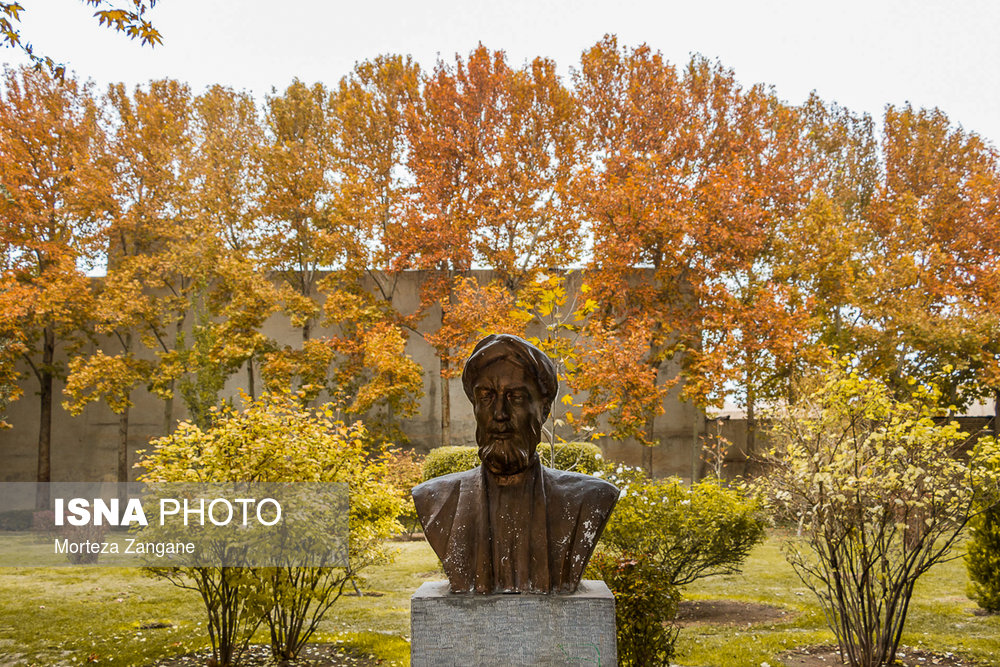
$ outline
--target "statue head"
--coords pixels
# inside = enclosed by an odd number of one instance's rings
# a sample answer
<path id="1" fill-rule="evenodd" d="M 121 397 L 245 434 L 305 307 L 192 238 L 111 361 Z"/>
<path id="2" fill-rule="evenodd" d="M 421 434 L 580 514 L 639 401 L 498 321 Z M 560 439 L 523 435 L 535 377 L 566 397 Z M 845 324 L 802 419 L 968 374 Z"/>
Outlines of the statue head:
<path id="1" fill-rule="evenodd" d="M 541 426 L 547 418 L 558 389 L 555 365 L 541 350 L 520 337 L 504 334 L 486 336 L 477 344 L 465 365 L 462 377 L 464 391 L 473 405 L 477 425 L 476 436 L 480 458 L 487 469 L 497 475 L 511 475 L 526 469 L 533 459 L 541 436 Z"/>

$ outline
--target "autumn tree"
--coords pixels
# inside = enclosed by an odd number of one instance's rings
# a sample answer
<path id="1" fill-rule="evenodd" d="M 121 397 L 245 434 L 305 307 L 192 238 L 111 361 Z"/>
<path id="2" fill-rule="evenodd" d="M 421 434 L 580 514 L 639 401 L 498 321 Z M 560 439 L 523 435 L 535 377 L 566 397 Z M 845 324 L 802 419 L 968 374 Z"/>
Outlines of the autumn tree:
<path id="1" fill-rule="evenodd" d="M 278 291 L 256 264 L 260 244 L 256 228 L 256 201 L 260 191 L 260 172 L 255 153 L 263 137 L 256 106 L 250 96 L 217 86 L 193 100 L 187 91 L 157 86 L 154 81 L 147 97 L 137 90 L 134 114 L 119 114 L 147 133 L 145 146 L 153 148 L 153 152 L 129 163 L 147 168 L 129 174 L 137 188 L 146 188 L 146 212 L 133 209 L 148 236 L 146 247 L 134 246 L 134 252 L 109 274 L 108 285 L 115 285 L 119 272 L 143 287 L 144 294 L 130 302 L 147 304 L 150 310 L 144 314 L 146 340 L 155 344 L 157 364 L 152 379 L 152 389 L 165 398 L 166 409 L 172 413 L 175 393 L 183 399 L 190 419 L 206 428 L 227 379 L 246 364 L 250 392 L 255 393 L 254 361 L 274 346 L 260 331 L 265 320 L 277 309 Z M 142 118 L 155 118 L 165 110 L 171 117 L 158 125 L 164 132 L 141 126 Z"/>
<path id="2" fill-rule="evenodd" d="M 826 103 L 813 93 L 800 110 L 807 149 L 805 159 L 812 186 L 807 203 L 801 214 L 792 219 L 779 238 L 775 271 L 780 280 L 789 282 L 810 297 L 818 342 L 828 347 L 847 351 L 853 349 L 850 342 L 857 302 L 868 270 L 865 248 L 869 242 L 864 222 L 875 191 L 882 179 L 879 150 L 873 120 L 866 114 L 856 114 L 834 103 Z"/>
<path id="3" fill-rule="evenodd" d="M 736 400 L 747 409 L 747 452 L 755 454 L 756 410 L 759 403 L 786 395 L 799 360 L 810 355 L 812 320 L 807 296 L 779 272 L 781 242 L 807 202 L 811 176 L 807 166 L 803 122 L 797 110 L 777 100 L 773 92 L 759 85 L 743 90 L 730 71 L 695 58 L 689 66 L 685 78 L 699 132 L 699 151 L 704 160 L 696 190 L 695 263 L 700 277 L 694 282 L 702 320 L 702 336 L 686 360 L 688 381 L 682 393 L 703 402 L 720 401 L 727 382 L 737 385 Z"/>
<path id="4" fill-rule="evenodd" d="M 358 64 L 331 94 L 330 126 L 336 177 L 332 191 L 333 222 L 353 244 L 345 254 L 343 265 L 323 278 L 318 287 L 324 294 L 325 323 L 333 329 L 328 341 L 336 356 L 330 380 L 330 394 L 346 416 L 354 418 L 366 413 L 369 426 L 375 438 L 396 441 L 404 438 L 396 418 L 414 413 L 423 387 L 421 369 L 404 352 L 408 331 L 414 328 L 420 312 L 400 312 L 397 302 L 402 271 L 400 243 L 405 236 L 402 214 L 410 190 L 405 167 L 409 148 L 405 132 L 406 116 L 419 97 L 419 66 L 402 56 L 381 56 Z"/>
<path id="5" fill-rule="evenodd" d="M 887 109 L 881 146 L 876 140 L 872 120 L 813 97 L 801 108 L 806 123 L 812 188 L 808 205 L 783 237 L 779 271 L 811 297 L 817 342 L 858 356 L 866 373 L 883 379 L 903 392 L 910 390 L 900 379 L 907 376 L 938 382 L 951 402 L 961 405 L 995 392 L 997 385 L 996 315 L 998 182 L 995 151 L 976 136 L 951 126 L 946 116 L 937 110 Z"/>
<path id="6" fill-rule="evenodd" d="M 645 328 L 647 337 L 642 358 L 658 385 L 673 381 L 659 378 L 659 370 L 682 341 L 692 342 L 698 326 L 688 286 L 692 281 L 692 238 L 688 228 L 692 221 L 698 143 L 684 91 L 675 68 L 646 46 L 620 50 L 616 38 L 608 36 L 583 54 L 580 67 L 573 77 L 580 110 L 578 122 L 588 159 L 572 182 L 574 199 L 593 234 L 593 248 L 586 277 L 600 305 L 600 339 L 634 340 L 633 329 Z M 651 443 L 657 409 L 651 405 L 645 415 L 645 441 Z M 606 408 L 625 404 L 605 399 Z M 648 451 L 647 468 L 652 466 L 652 450 Z"/>
<path id="7" fill-rule="evenodd" d="M 457 57 L 453 66 L 440 61 L 425 82 L 422 102 L 413 109 L 408 129 L 411 151 L 409 166 L 416 183 L 408 220 L 405 255 L 409 267 L 435 271 L 423 287 L 423 307 L 439 306 L 442 325 L 425 336 L 439 354 L 442 381 L 441 402 L 442 443 L 450 444 L 450 391 L 447 383 L 461 371 L 455 359 L 473 343 L 478 328 L 459 330 L 466 306 L 458 295 L 464 291 L 468 301 L 488 302 L 497 298 L 494 287 L 484 284 L 481 296 L 473 298 L 462 275 L 475 265 L 493 269 L 497 283 L 512 301 L 542 267 L 567 265 L 573 259 L 582 239 L 563 192 L 578 154 L 572 122 L 574 110 L 572 98 L 555 73 L 554 63 L 540 58 L 518 70 L 510 67 L 503 51 L 491 52 L 481 45 L 465 60 Z"/>
<path id="8" fill-rule="evenodd" d="M 347 246 L 354 242 L 349 234 L 339 234 L 333 222 L 333 210 L 330 205 L 333 159 L 329 119 L 330 96 L 324 85 L 318 83 L 310 88 L 296 79 L 282 94 L 269 97 L 266 102 L 265 118 L 266 130 L 265 143 L 260 152 L 263 184 L 260 207 L 262 230 L 260 249 L 265 266 L 279 276 L 283 284 L 284 307 L 295 327 L 301 329 L 303 341 L 309 341 L 320 307 L 317 301 L 317 283 L 323 270 L 343 265 Z"/>
<path id="9" fill-rule="evenodd" d="M 18 384 L 19 376 L 16 369 L 18 354 L 20 347 L 17 343 L 17 336 L 11 331 L 7 331 L 0 338 L 0 429 L 7 429 L 12 426 L 5 420 L 5 412 L 10 403 L 20 398 L 23 392 Z"/>
<path id="10" fill-rule="evenodd" d="M 360 295 L 347 291 L 333 291 L 326 297 L 324 308 L 330 322 L 335 322 L 339 331 L 328 339 L 326 349 L 331 356 L 324 364 L 331 366 L 329 376 L 317 377 L 315 383 L 326 388 L 332 405 L 343 419 L 364 419 L 375 442 L 380 443 L 406 442 L 406 435 L 399 426 L 399 418 L 414 415 L 419 407 L 417 400 L 423 393 L 423 373 L 421 367 L 405 352 L 406 338 L 403 328 L 385 313 L 384 304 L 374 303 L 369 295 Z M 287 383 L 292 373 L 288 373 Z"/>
<path id="11" fill-rule="evenodd" d="M 0 302 L 0 332 L 5 332 L 4 353 L 8 360 L 16 353 L 38 381 L 39 412 L 37 481 L 50 482 L 51 424 L 55 381 L 65 373 L 56 356 L 59 344 L 74 346 L 84 342 L 93 301 L 85 267 L 94 265 L 102 250 L 100 242 L 103 222 L 110 207 L 110 172 L 96 104 L 90 87 L 70 78 L 58 81 L 42 71 L 4 69 L 0 116 L 0 217 L 4 218 L 0 239 L 3 245 Z M 8 380 L 13 376 L 9 364 L 3 374 Z M 47 505 L 48 499 L 39 496 L 39 503 Z"/>
<path id="12" fill-rule="evenodd" d="M 108 348 L 76 361 L 66 389 L 68 409 L 78 413 L 91 401 L 104 400 L 119 417 L 118 480 L 128 481 L 128 454 L 129 413 L 132 390 L 143 382 L 164 399 L 164 432 L 169 432 L 173 426 L 175 381 L 180 375 L 176 358 L 193 293 L 202 284 L 205 267 L 212 261 L 202 242 L 203 228 L 190 215 L 187 198 L 190 192 L 190 170 L 186 162 L 191 153 L 191 94 L 186 85 L 172 80 L 160 80 L 129 93 L 122 84 L 111 85 L 105 98 L 111 114 L 111 152 L 116 166 L 113 179 L 115 215 L 107 230 L 107 273 L 96 307 L 95 330 L 108 338 Z"/>
<path id="13" fill-rule="evenodd" d="M 220 370 L 215 379 L 204 384 L 205 400 L 199 402 L 202 411 L 215 404 L 222 382 L 242 366 L 246 366 L 247 388 L 252 400 L 257 394 L 257 365 L 276 345 L 260 331 L 266 319 L 277 310 L 279 301 L 278 289 L 260 267 L 262 242 L 257 224 L 263 182 L 258 152 L 263 144 L 263 125 L 256 105 L 251 95 L 214 85 L 194 100 L 193 134 L 197 149 L 193 158 L 192 215 L 199 219 L 205 230 L 204 241 L 210 245 L 202 250 L 215 259 L 209 272 L 204 321 L 196 325 L 195 334 L 202 339 L 201 352 L 192 347 L 187 356 L 191 368 L 201 367 L 205 372 L 189 374 L 188 386 L 198 386 L 200 377 L 209 380 L 211 367 Z"/>
<path id="14" fill-rule="evenodd" d="M 526 327 L 532 316 L 526 309 L 532 306 L 525 302 L 519 302 L 516 295 L 512 295 L 496 280 L 481 285 L 474 275 L 456 275 L 450 288 L 456 305 L 442 316 L 441 326 L 427 338 L 436 345 L 443 363 L 448 367 L 457 369 L 456 374 L 461 372 L 463 362 L 468 357 L 479 340 L 490 333 L 505 333 L 524 337 Z"/>
<path id="15" fill-rule="evenodd" d="M 437 304 L 440 310 L 440 323 L 443 327 L 450 310 L 455 307 L 454 282 L 456 276 L 472 267 L 472 216 L 468 203 L 478 192 L 478 166 L 483 163 L 483 143 L 487 142 L 495 121 L 498 91 L 493 75 L 507 68 L 502 56 L 495 58 L 481 49 L 468 67 L 458 58 L 454 69 L 439 61 L 433 72 L 425 78 L 423 96 L 410 111 L 407 127 L 407 137 L 411 147 L 409 167 L 415 181 L 413 200 L 407 210 L 407 232 L 403 254 L 406 268 L 434 271 L 422 286 L 421 311 L 428 310 Z M 439 355 L 441 386 L 441 445 L 451 445 L 451 406 L 450 381 L 457 374 L 451 363 L 446 342 L 433 338 L 433 329 L 429 341 Z"/>
<path id="16" fill-rule="evenodd" d="M 579 145 L 574 124 L 576 106 L 570 92 L 557 75 L 553 61 L 537 58 L 519 69 L 506 71 L 498 62 L 494 68 L 500 84 L 497 116 L 494 120 L 491 141 L 483 143 L 478 169 L 479 190 L 470 202 L 473 219 L 472 240 L 475 251 L 474 262 L 492 270 L 509 293 L 516 295 L 544 268 L 568 266 L 577 260 L 583 244 L 579 220 L 566 194 L 570 176 L 579 159 Z M 485 59 L 485 50 L 481 47 L 469 58 L 470 75 Z"/>
<path id="17" fill-rule="evenodd" d="M 760 85 L 744 91 L 731 71 L 695 56 L 682 74 L 647 47 L 620 50 L 614 37 L 607 37 L 584 54 L 575 84 L 581 107 L 581 129 L 592 161 L 576 177 L 573 190 L 593 229 L 594 245 L 590 268 L 597 301 L 604 304 L 606 330 L 623 329 L 622 341 L 630 338 L 634 321 L 649 329 L 647 363 L 659 376 L 666 362 L 682 352 L 683 396 L 700 406 L 720 403 L 731 380 L 744 388 L 741 398 L 747 408 L 752 448 L 753 409 L 762 394 L 773 390 L 809 330 L 802 300 L 792 287 L 780 283 L 773 273 L 776 244 L 782 228 L 801 209 L 804 187 L 800 122 L 796 114 Z M 656 382 L 668 386 L 678 380 L 663 373 Z M 653 413 L 648 414 L 647 439 L 654 431 Z"/>
<path id="18" fill-rule="evenodd" d="M 344 262 L 338 285 L 327 285 L 360 292 L 356 286 L 363 276 L 374 288 L 374 297 L 391 311 L 401 270 L 401 245 L 406 233 L 402 217 L 409 190 L 405 167 L 408 158 L 409 146 L 405 132 L 407 115 L 419 98 L 419 67 L 408 58 L 397 56 L 380 56 L 374 59 L 357 64 L 352 72 L 341 80 L 337 89 L 331 93 L 330 127 L 332 146 L 332 160 L 337 176 L 332 193 L 333 218 L 356 242 Z"/>
<path id="19" fill-rule="evenodd" d="M 266 118 L 268 132 L 261 154 L 263 185 L 260 210 L 264 225 L 260 245 L 262 262 L 281 280 L 280 291 L 286 313 L 302 331 L 303 346 L 269 352 L 264 370 L 268 386 L 274 389 L 298 380 L 306 400 L 315 399 L 324 388 L 343 415 L 354 417 L 370 412 L 378 439 L 399 438 L 399 431 L 390 427 L 393 414 L 410 415 L 416 408 L 415 398 L 423 389 L 418 367 L 402 352 L 405 345 L 401 316 L 394 309 L 397 273 L 392 242 L 399 235 L 397 215 L 405 191 L 399 172 L 405 146 L 401 129 L 405 112 L 416 92 L 417 69 L 400 58 L 386 57 L 358 65 L 332 94 L 319 84 L 310 89 L 296 80 L 282 96 L 268 98 Z M 314 338 L 312 331 L 319 322 L 333 329 L 332 334 Z"/>
<path id="20" fill-rule="evenodd" d="M 860 279 L 857 304 L 859 315 L 852 331 L 853 352 L 859 355 L 866 370 L 903 389 L 902 378 L 936 379 L 949 400 L 960 406 L 997 390 L 998 349 L 996 343 L 1000 329 L 997 306 L 998 270 L 1000 266 L 1000 177 L 995 150 L 976 135 L 953 126 L 940 110 L 916 110 L 908 106 L 901 108 L 889 107 L 885 115 L 882 146 L 885 174 L 864 217 L 866 272 Z"/>
<path id="21" fill-rule="evenodd" d="M 575 439 L 587 439 L 606 435 L 597 429 L 608 429 L 607 435 L 613 438 L 626 438 L 636 435 L 631 419 L 618 420 L 620 401 L 627 403 L 627 410 L 644 414 L 650 408 L 645 397 L 636 393 L 626 396 L 623 387 L 635 380 L 633 358 L 625 363 L 617 338 L 601 336 L 602 319 L 594 317 L 600 306 L 591 296 L 591 288 L 577 271 L 551 271 L 537 274 L 534 281 L 520 292 L 514 308 L 506 316 L 524 319 L 525 337 L 553 360 L 560 385 L 546 427 L 552 455 L 551 467 L 556 467 L 556 440 L 566 441 L 569 434 Z M 657 401 L 663 396 L 655 390 L 651 400 Z M 642 366 L 641 353 L 637 361 Z M 639 374 L 649 369 L 642 367 Z"/>
<path id="22" fill-rule="evenodd" d="M 124 34 L 131 39 L 139 39 L 141 44 L 152 46 L 162 43 L 162 36 L 147 18 L 147 11 L 154 7 L 158 0 L 131 0 L 125 7 L 117 6 L 107 0 L 80 0 L 86 4 L 98 10 L 93 14 L 100 25 Z M 30 42 L 23 41 L 19 24 L 24 7 L 18 2 L 6 2 L 0 2 L 0 46 L 21 50 L 34 65 L 36 69 L 46 68 L 53 77 L 62 81 L 65 75 L 65 66 L 53 60 L 50 56 L 37 54 Z"/>
<path id="23" fill-rule="evenodd" d="M 312 332 L 321 314 L 318 282 L 324 272 L 343 266 L 356 240 L 348 233 L 340 231 L 335 223 L 331 197 L 333 186 L 333 150 L 329 115 L 331 103 L 329 91 L 320 82 L 310 88 L 297 79 L 281 94 L 268 97 L 265 106 L 265 140 L 258 154 L 261 162 L 262 190 L 260 200 L 260 260 L 263 267 L 279 280 L 282 310 L 290 317 L 293 326 L 301 330 L 302 344 L 300 348 L 287 347 L 267 353 L 262 370 L 269 389 L 288 388 L 296 377 L 308 401 L 314 399 L 323 388 L 334 353 L 326 341 L 313 338 Z"/>

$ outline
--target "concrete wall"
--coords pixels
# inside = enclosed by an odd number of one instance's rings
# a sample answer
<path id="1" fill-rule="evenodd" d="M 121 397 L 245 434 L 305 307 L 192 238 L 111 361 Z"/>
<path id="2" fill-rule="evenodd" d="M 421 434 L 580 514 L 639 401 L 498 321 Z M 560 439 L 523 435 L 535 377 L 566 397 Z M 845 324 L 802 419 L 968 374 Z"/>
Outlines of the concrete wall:
<path id="1" fill-rule="evenodd" d="M 56 380 L 51 442 L 53 481 L 112 481 L 115 476 L 119 418 L 101 402 L 89 404 L 80 416 L 73 417 L 61 407 L 63 382 Z M 676 399 L 680 387 L 675 386 L 664 400 L 665 414 L 655 420 L 655 434 L 663 443 L 653 450 L 654 473 L 659 476 L 672 474 L 688 477 L 699 458 L 693 448 L 700 445 L 700 437 L 704 429 L 704 420 L 699 410 Z M 31 481 L 35 479 L 39 415 L 38 382 L 25 366 L 22 398 L 8 407 L 7 418 L 14 428 L 0 432 L 0 481 Z M 413 448 L 423 453 L 441 444 L 440 413 L 441 380 L 438 361 L 431 346 L 418 335 L 410 335 L 406 352 L 424 368 L 424 393 L 417 413 L 402 424 Z M 132 393 L 134 406 L 130 412 L 129 439 L 130 461 L 136 461 L 136 451 L 147 447 L 148 440 L 165 432 L 164 402 L 141 387 Z M 474 445 L 475 425 L 471 406 L 465 396 L 459 378 L 449 381 L 452 422 L 452 444 Z M 408 272 L 400 278 L 395 305 L 403 314 L 415 311 L 419 304 L 420 286 L 429 275 L 424 272 Z M 634 442 L 618 442 L 605 438 L 599 441 L 607 457 L 633 465 L 644 465 L 645 448 Z M 301 346 L 301 330 L 292 327 L 286 317 L 276 314 L 265 323 L 263 333 L 282 345 Z M 230 378 L 222 394 L 223 398 L 233 397 L 247 387 L 247 373 L 243 369 Z M 433 307 L 419 328 L 420 333 L 434 330 L 440 322 L 440 308 Z M 181 420 L 186 416 L 182 399 L 178 395 L 173 402 L 172 419 Z M 676 364 L 667 364 L 661 371 L 661 379 L 672 378 L 678 371 Z M 568 291 L 579 289 L 579 272 L 571 275 Z M 490 271 L 472 272 L 483 282 L 490 280 Z M 311 335 L 316 339 L 329 332 L 318 326 Z M 117 349 L 107 340 L 104 349 L 113 355 Z M 65 351 L 61 346 L 58 351 L 60 362 L 67 362 Z M 88 356 L 95 350 L 93 345 L 78 352 Z"/>

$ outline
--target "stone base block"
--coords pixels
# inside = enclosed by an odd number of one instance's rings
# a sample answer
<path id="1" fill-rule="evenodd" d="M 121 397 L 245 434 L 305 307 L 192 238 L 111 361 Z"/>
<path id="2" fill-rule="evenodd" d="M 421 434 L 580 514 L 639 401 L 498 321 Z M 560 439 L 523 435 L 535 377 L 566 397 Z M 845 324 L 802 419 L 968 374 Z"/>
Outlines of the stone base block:
<path id="1" fill-rule="evenodd" d="M 614 596 L 603 581 L 583 580 L 575 593 L 567 595 L 498 594 L 494 595 L 450 594 L 447 581 L 428 582 L 421 585 L 411 599 L 411 667 L 449 666 L 453 667 L 551 665 L 596 665 L 612 667 L 617 664 Z"/>

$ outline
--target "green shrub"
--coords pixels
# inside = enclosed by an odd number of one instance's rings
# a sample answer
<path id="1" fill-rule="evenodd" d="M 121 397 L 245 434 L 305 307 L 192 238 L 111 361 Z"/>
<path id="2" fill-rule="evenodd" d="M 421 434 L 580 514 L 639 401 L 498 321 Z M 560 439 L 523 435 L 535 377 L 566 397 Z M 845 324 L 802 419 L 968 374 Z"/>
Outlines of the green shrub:
<path id="1" fill-rule="evenodd" d="M 588 576 L 603 578 L 616 597 L 619 660 L 626 665 L 666 665 L 671 656 L 678 631 L 670 625 L 676 613 L 680 587 L 697 579 L 715 574 L 737 572 L 753 547 L 764 539 L 766 523 L 760 503 L 714 481 L 704 481 L 689 487 L 676 478 L 649 480 L 639 469 L 617 466 L 603 474 L 621 490 L 621 496 L 599 543 L 599 550 L 588 567 Z"/>
<path id="2" fill-rule="evenodd" d="M 815 593 L 846 662 L 852 665 L 894 665 L 917 580 L 939 561 L 946 560 L 985 494 L 991 494 L 1000 482 L 1000 470 L 991 470 L 990 461 L 1000 461 L 1000 452 L 992 438 L 981 438 L 970 452 L 968 437 L 956 422 L 938 418 L 947 412 L 941 391 L 932 385 L 902 378 L 912 389 L 909 396 L 900 396 L 899 386 L 860 374 L 852 357 L 833 364 L 820 376 L 799 387 L 796 404 L 777 404 L 768 412 L 770 451 L 762 453 L 766 472 L 755 481 L 779 516 L 800 522 L 801 538 L 784 542 L 785 555 L 805 586 Z"/>
<path id="3" fill-rule="evenodd" d="M 425 481 L 439 476 L 471 469 L 480 464 L 477 447 L 467 446 L 445 446 L 432 449 L 424 459 L 423 468 L 423 477 Z"/>
<path id="4" fill-rule="evenodd" d="M 552 449 L 548 443 L 539 444 L 537 452 L 544 465 L 555 468 L 589 474 L 604 470 L 605 466 L 599 447 L 590 443 L 576 442 L 555 444 L 555 466 L 552 465 Z M 443 475 L 468 470 L 480 465 L 477 446 L 448 446 L 432 449 L 424 460 L 423 479 L 426 480 Z"/>
<path id="5" fill-rule="evenodd" d="M 301 407 L 302 394 L 266 393 L 240 411 L 228 405 L 218 412 L 207 429 L 183 422 L 173 434 L 150 442 L 154 446 L 138 464 L 147 470 L 141 482 L 197 481 L 320 482 L 348 483 L 350 490 L 348 564 L 344 567 L 306 567 L 286 566 L 266 568 L 222 567 L 155 568 L 150 571 L 183 588 L 198 590 L 205 604 L 214 660 L 221 665 L 236 663 L 262 621 L 270 629 L 272 654 L 277 660 L 292 660 L 315 632 L 326 611 L 342 596 L 345 586 L 367 568 L 388 561 L 392 555 L 382 542 L 401 528 L 396 518 L 402 511 L 401 495 L 394 485 L 386 483 L 386 456 L 372 453 L 375 447 L 361 422 L 349 425 L 334 420 L 329 408 L 310 409 Z"/>
<path id="6" fill-rule="evenodd" d="M 402 502 L 402 508 L 398 519 L 406 533 L 411 536 L 419 529 L 420 523 L 410 491 L 415 486 L 423 480 L 423 457 L 408 449 L 394 449 L 389 452 L 385 462 L 385 481 L 394 487 L 400 495 Z"/>
<path id="7" fill-rule="evenodd" d="M 621 497 L 599 543 L 602 549 L 616 555 L 646 554 L 671 585 L 679 587 L 709 575 L 737 573 L 753 547 L 764 540 L 767 522 L 760 504 L 737 490 L 725 487 L 712 479 L 688 486 L 677 478 L 650 480 L 637 470 L 619 466 L 607 476 L 621 491 Z"/>
<path id="8" fill-rule="evenodd" d="M 969 577 L 968 594 L 981 608 L 994 613 L 1000 613 L 1000 505 L 996 505 L 976 517 L 970 523 L 971 529 L 971 538 L 968 544 L 965 560 Z"/>
<path id="9" fill-rule="evenodd" d="M 31 530 L 33 523 L 33 510 L 12 510 L 4 512 L 0 512 L 0 531 L 24 531 Z"/>
<path id="10" fill-rule="evenodd" d="M 612 555 L 606 552 L 596 554 L 590 564 L 591 569 L 605 581 L 615 596 L 618 658 L 618 665 L 656 666 L 668 665 L 673 653 L 678 630 L 672 622 L 676 615 L 679 596 L 677 588 L 671 585 L 648 555 Z"/>
<path id="11" fill-rule="evenodd" d="M 553 466 L 552 459 L 552 448 L 548 443 L 539 444 L 538 453 L 544 465 L 563 470 L 568 470 L 592 475 L 597 472 L 605 469 L 606 465 L 598 446 L 590 443 L 580 442 L 568 442 L 555 444 L 555 461 Z"/>

